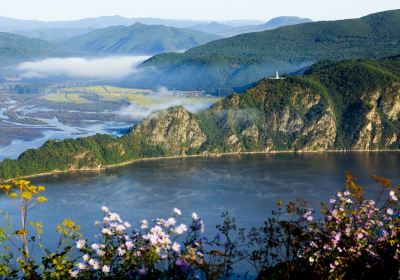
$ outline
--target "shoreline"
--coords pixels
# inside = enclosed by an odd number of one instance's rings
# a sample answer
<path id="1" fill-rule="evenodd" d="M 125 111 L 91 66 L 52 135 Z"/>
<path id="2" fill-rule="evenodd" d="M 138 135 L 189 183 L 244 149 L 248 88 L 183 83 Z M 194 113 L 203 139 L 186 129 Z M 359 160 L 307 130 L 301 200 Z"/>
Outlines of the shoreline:
<path id="1" fill-rule="evenodd" d="M 147 158 L 143 158 L 132 160 L 126 162 L 115 164 L 105 165 L 99 168 L 84 168 L 78 169 L 58 170 L 30 175 L 22 176 L 10 179 L 4 180 L 0 180 L 0 183 L 6 183 L 15 180 L 36 178 L 60 174 L 75 173 L 81 172 L 92 173 L 98 173 L 107 170 L 127 166 L 135 163 L 147 161 L 169 160 L 174 159 L 199 158 L 217 158 L 225 156 L 244 155 L 257 155 L 280 154 L 318 154 L 341 153 L 373 153 L 390 152 L 399 153 L 400 149 L 392 150 L 386 150 L 337 150 L 315 151 L 297 151 L 293 150 L 279 151 L 266 151 L 244 152 L 237 152 L 215 153 L 210 153 L 191 155 L 183 155 L 160 157 Z"/>

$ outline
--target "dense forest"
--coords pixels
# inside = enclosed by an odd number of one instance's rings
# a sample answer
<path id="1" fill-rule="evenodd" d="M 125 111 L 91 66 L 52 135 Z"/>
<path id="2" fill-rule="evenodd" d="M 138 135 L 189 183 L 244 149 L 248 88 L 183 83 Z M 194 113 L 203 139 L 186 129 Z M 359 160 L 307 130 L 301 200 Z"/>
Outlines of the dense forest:
<path id="1" fill-rule="evenodd" d="M 244 34 L 221 40 L 214 41 L 179 54 L 175 53 L 160 54 L 147 60 L 140 66 L 143 71 L 143 76 L 131 77 L 128 82 L 135 85 L 152 86 L 162 85 L 172 88 L 213 90 L 227 88 L 241 88 L 277 71 L 284 73 L 290 73 L 324 59 L 337 60 L 361 58 L 368 59 L 376 59 L 400 53 L 400 9 L 373 14 L 359 19 L 315 22 L 283 27 L 273 30 Z"/>

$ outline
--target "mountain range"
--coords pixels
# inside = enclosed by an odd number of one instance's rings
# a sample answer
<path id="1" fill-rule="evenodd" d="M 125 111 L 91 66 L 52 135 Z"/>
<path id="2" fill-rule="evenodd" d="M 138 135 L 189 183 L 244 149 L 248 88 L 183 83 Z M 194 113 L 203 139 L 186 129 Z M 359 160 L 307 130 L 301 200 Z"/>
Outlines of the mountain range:
<path id="1" fill-rule="evenodd" d="M 23 24 L 31 24 L 31 28 L 50 26 L 73 37 L 64 40 L 61 35 L 51 43 L 7 33 L 0 33 L 0 61 L 3 67 L 18 62 L 56 56 L 101 55 L 128 55 L 143 54 L 150 55 L 162 53 L 151 58 L 140 65 L 140 71 L 123 81 L 122 85 L 149 88 L 164 87 L 187 90 L 205 90 L 209 92 L 229 93 L 233 90 L 241 90 L 264 77 L 274 74 L 276 70 L 282 73 L 292 73 L 322 59 L 339 60 L 353 58 L 368 58 L 373 59 L 398 54 L 400 50 L 400 10 L 393 10 L 374 14 L 357 19 L 333 21 L 309 22 L 292 25 L 291 24 L 309 20 L 293 17 L 281 17 L 261 25 L 253 25 L 252 28 L 275 28 L 272 30 L 247 33 L 219 40 L 218 35 L 198 31 L 186 28 L 169 27 L 160 25 L 146 25 L 139 23 L 127 26 L 121 25 L 92 30 L 87 33 L 76 36 L 82 32 L 79 28 L 87 28 L 120 22 L 127 23 L 130 19 L 119 17 L 106 17 L 67 22 L 55 22 L 51 23 L 23 21 Z M 0 25 L 20 27 L 22 22 L 0 18 Z M 222 30 L 225 23 L 210 23 L 208 27 Z M 171 20 L 176 23 L 190 24 L 186 21 Z M 53 36 L 43 32 L 41 36 Z M 159 19 L 145 19 L 153 22 Z M 32 29 L 31 34 L 40 31 Z M 282 24 L 290 25 L 276 28 Z"/>
<path id="2" fill-rule="evenodd" d="M 52 21 L 48 22 L 32 20 L 26 20 L 14 19 L 0 16 L 0 32 L 7 32 L 33 38 L 36 38 L 52 42 L 60 41 L 84 34 L 94 30 L 115 26 L 130 26 L 136 23 L 141 23 L 147 25 L 162 25 L 170 27 L 185 28 L 204 32 L 226 37 L 242 33 L 266 30 L 286 25 L 306 22 L 311 20 L 297 17 L 280 17 L 274 18 L 265 23 L 257 20 L 238 20 L 220 21 L 190 20 L 150 18 L 127 18 L 119 16 L 105 16 L 94 18 L 87 18 L 78 20 L 62 21 Z"/>
<path id="3" fill-rule="evenodd" d="M 321 59 L 328 59 L 339 60 L 353 58 L 376 58 L 400 54 L 400 10 L 393 10 L 374 14 L 357 19 L 314 22 L 282 27 L 261 32 L 243 34 L 229 38 L 214 41 L 191 49 L 183 53 L 170 53 L 157 55 L 144 62 L 140 67 L 143 76 L 138 75 L 130 78 L 127 82 L 134 86 L 155 87 L 160 85 L 178 89 L 196 89 L 212 91 L 218 89 L 239 89 L 275 72 L 288 73 L 296 71 Z"/>
<path id="4" fill-rule="evenodd" d="M 16 19 L 0 16 L 0 31 L 7 32 L 13 32 L 17 30 L 29 30 L 41 28 L 90 28 L 97 29 L 112 26 L 123 25 L 128 26 L 136 23 L 140 23 L 150 25 L 162 25 L 183 28 L 188 28 L 200 24 L 206 24 L 213 21 L 200 20 L 180 19 L 145 18 L 128 18 L 116 15 L 112 16 L 103 16 L 92 18 L 86 18 L 77 20 L 61 21 L 49 21 L 27 20 Z M 258 20 L 227 20 L 218 22 L 227 26 L 235 27 L 247 25 L 256 25 L 264 23 Z"/>
<path id="5" fill-rule="evenodd" d="M 115 15 L 117 16 L 104 16 L 93 18 L 86 18 L 78 20 L 62 21 L 51 21 L 47 22 L 34 20 L 23 20 L 4 17 L 0 17 L 0 32 L 7 32 L 50 41 L 57 41 L 81 35 L 94 30 L 115 26 L 129 26 L 137 23 L 141 23 L 147 25 L 164 25 L 169 27 L 184 28 L 190 28 L 201 25 L 207 25 L 213 21 L 177 19 L 145 18 L 127 18 Z M 217 22 L 228 29 L 248 25 L 258 25 L 262 24 L 262 21 L 254 20 L 232 20 Z M 212 29 L 208 30 L 198 30 L 200 31 L 212 33 Z"/>
<path id="6" fill-rule="evenodd" d="M 222 23 L 185 20 L 168 20 L 152 18 L 125 18 L 118 16 L 90 18 L 74 21 L 45 22 L 30 20 L 20 20 L 0 17 L 0 31 L 5 31 L 0 38 L 0 60 L 2 67 L 28 60 L 34 60 L 56 56 L 99 55 L 124 55 L 141 54 L 152 55 L 165 52 L 180 52 L 223 37 L 215 34 L 219 26 L 226 32 L 244 25 L 249 27 L 260 28 L 260 22 L 246 20 L 226 21 Z M 194 29 L 204 29 L 205 33 Z M 13 36 L 16 34 L 21 36 Z"/>
<path id="7" fill-rule="evenodd" d="M 0 163 L 0 178 L 4 179 L 55 172 L 77 170 L 99 170 L 109 166 L 127 163 L 146 158 L 178 156 L 192 156 L 227 153 L 285 151 L 322 151 L 398 150 L 400 146 L 400 55 L 375 61 L 371 60 L 350 60 L 338 62 L 322 61 L 308 68 L 303 76 L 280 79 L 263 79 L 243 93 L 231 95 L 217 102 L 209 109 L 195 113 L 188 112 L 184 107 L 174 107 L 154 113 L 132 127 L 128 133 L 118 139 L 108 135 L 98 135 L 74 140 L 48 141 L 40 148 L 26 151 L 16 160 L 5 160 Z"/>

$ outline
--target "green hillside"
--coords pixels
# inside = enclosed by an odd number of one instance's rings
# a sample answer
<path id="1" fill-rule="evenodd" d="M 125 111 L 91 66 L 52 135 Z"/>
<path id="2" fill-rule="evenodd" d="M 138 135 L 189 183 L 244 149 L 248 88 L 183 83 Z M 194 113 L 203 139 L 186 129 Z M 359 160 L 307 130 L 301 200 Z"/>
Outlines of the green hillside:
<path id="1" fill-rule="evenodd" d="M 161 54 L 151 58 L 143 63 L 141 67 L 144 71 L 143 76 L 131 77 L 131 84 L 148 86 L 163 85 L 171 88 L 188 89 L 213 89 L 230 87 L 240 88 L 278 71 L 282 73 L 289 73 L 323 59 L 339 60 L 357 58 L 364 58 L 375 59 L 400 53 L 400 10 L 393 10 L 374 14 L 358 19 L 318 22 L 282 27 L 277 29 L 261 32 L 244 34 L 230 38 L 215 41 L 189 50 L 181 54 Z"/>
<path id="2" fill-rule="evenodd" d="M 168 27 L 160 25 L 146 25 L 139 23 L 129 26 L 114 26 L 102 29 L 95 30 L 86 34 L 68 39 L 60 42 L 59 45 L 66 49 L 74 52 L 94 54 L 156 54 L 164 52 L 179 51 L 188 49 L 220 38 L 219 36 L 198 31 L 180 28 Z"/>
<path id="3" fill-rule="evenodd" d="M 214 104 L 210 109 L 193 114 L 182 107 L 174 107 L 154 113 L 136 125 L 124 136 L 117 138 L 107 135 L 99 135 L 75 140 L 49 141 L 40 148 L 26 151 L 16 160 L 4 160 L 0 165 L 0 178 L 4 179 L 47 172 L 90 169 L 101 169 L 110 165 L 130 162 L 137 159 L 172 156 L 195 155 L 230 152 L 306 151 L 349 150 L 387 150 L 400 148 L 400 56 L 377 61 L 367 60 L 353 60 L 338 62 L 323 61 L 314 65 L 302 76 L 283 79 L 263 79 L 244 93 L 231 95 Z"/>
<path id="4" fill-rule="evenodd" d="M 0 65 L 3 66 L 10 64 L 19 62 L 24 60 L 44 58 L 54 56 L 61 56 L 66 55 L 66 51 L 45 41 L 37 39 L 29 38 L 21 36 L 8 33 L 0 32 Z"/>

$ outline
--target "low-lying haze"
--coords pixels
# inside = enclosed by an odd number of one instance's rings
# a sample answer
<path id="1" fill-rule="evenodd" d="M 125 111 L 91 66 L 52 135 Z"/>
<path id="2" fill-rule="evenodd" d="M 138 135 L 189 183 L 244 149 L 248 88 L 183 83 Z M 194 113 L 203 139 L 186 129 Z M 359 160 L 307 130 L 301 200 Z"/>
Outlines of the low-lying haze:
<path id="1" fill-rule="evenodd" d="M 62 76 L 76 78 L 118 80 L 134 73 L 136 66 L 149 57 L 145 56 L 118 56 L 114 57 L 95 58 L 90 59 L 88 58 L 75 57 L 67 58 L 51 58 L 38 61 L 33 61 L 21 63 L 17 68 L 21 73 L 21 77 L 29 79 L 39 79 L 57 77 Z"/>
<path id="2" fill-rule="evenodd" d="M 128 106 L 124 106 L 116 113 L 127 118 L 133 121 L 139 121 L 153 113 L 157 111 L 169 108 L 175 106 L 182 106 L 191 112 L 197 112 L 209 108 L 217 99 L 211 101 L 206 99 L 204 102 L 192 103 L 189 99 L 184 97 L 174 96 L 174 92 L 169 90 L 165 87 L 161 87 L 158 91 L 147 96 L 150 98 L 152 98 L 156 101 L 168 97 L 168 101 L 164 102 L 154 102 L 146 106 L 139 106 L 138 104 L 132 103 Z"/>

